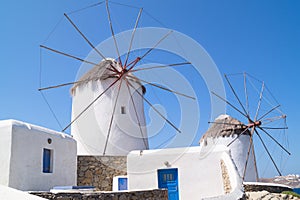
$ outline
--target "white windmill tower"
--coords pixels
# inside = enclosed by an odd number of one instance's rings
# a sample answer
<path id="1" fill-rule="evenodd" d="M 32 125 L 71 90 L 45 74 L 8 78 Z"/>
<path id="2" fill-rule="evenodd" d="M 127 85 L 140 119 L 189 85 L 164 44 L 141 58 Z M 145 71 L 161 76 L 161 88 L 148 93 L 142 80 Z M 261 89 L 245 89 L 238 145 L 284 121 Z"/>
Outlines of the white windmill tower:
<path id="1" fill-rule="evenodd" d="M 144 107 L 144 103 L 148 104 L 164 121 L 178 132 L 182 132 L 144 97 L 146 90 L 142 83 L 149 86 L 191 99 L 195 99 L 194 97 L 172 90 L 159 84 L 150 82 L 133 75 L 136 72 L 143 70 L 148 70 L 172 67 L 182 65 L 187 65 L 192 64 L 189 62 L 175 63 L 164 65 L 136 67 L 146 57 L 162 42 L 174 31 L 169 31 L 154 43 L 152 47 L 147 49 L 137 57 L 131 55 L 134 38 L 143 9 L 140 9 L 130 38 L 127 54 L 120 55 L 118 45 L 113 28 L 109 7 L 109 2 L 106 0 L 105 2 L 109 25 L 115 48 L 117 54 L 116 59 L 111 59 L 102 54 L 80 30 L 67 14 L 63 14 L 67 20 L 87 43 L 98 57 L 95 59 L 103 59 L 95 62 L 90 58 L 84 59 L 44 45 L 40 45 L 41 49 L 45 49 L 52 52 L 81 62 L 93 66 L 90 70 L 74 82 L 65 83 L 57 85 L 41 88 L 38 90 L 40 91 L 72 85 L 72 121 L 61 131 L 63 132 L 71 127 L 71 133 L 78 142 L 78 155 L 109 155 L 113 156 L 126 155 L 133 150 L 141 150 L 148 149 L 148 139 L 145 124 Z M 104 2 L 92 5 L 86 8 L 94 7 L 102 4 Z M 70 13 L 80 12 L 82 9 Z"/>
<path id="2" fill-rule="evenodd" d="M 227 75 L 224 76 L 238 104 L 236 105 L 223 97 L 213 92 L 212 93 L 221 100 L 225 102 L 232 109 L 239 114 L 242 119 L 238 120 L 226 115 L 219 116 L 214 122 L 209 122 L 213 124 L 207 132 L 203 136 L 200 141 L 201 145 L 205 146 L 219 144 L 226 145 L 230 150 L 232 158 L 240 174 L 244 181 L 259 181 L 255 151 L 254 138 L 259 141 L 277 171 L 278 175 L 282 175 L 273 153 L 269 149 L 271 144 L 275 144 L 278 149 L 282 150 L 280 154 L 284 152 L 290 155 L 290 153 L 282 144 L 278 142 L 280 135 L 285 135 L 286 123 L 286 116 L 279 108 L 280 106 L 263 81 L 261 81 L 245 73 L 233 74 L 230 76 L 240 76 L 244 83 L 239 85 L 243 91 L 244 95 L 240 95 L 231 83 Z M 255 87 L 254 80 L 261 86 L 260 90 Z M 249 84 L 254 91 L 249 91 Z M 245 105 L 243 104 L 243 100 L 245 101 Z"/>
<path id="3" fill-rule="evenodd" d="M 142 94 L 146 93 L 144 86 L 125 70 L 113 59 L 106 59 L 94 67 L 81 77 L 79 81 L 72 88 L 73 101 L 72 108 L 72 122 L 78 116 L 91 101 L 101 95 L 98 101 L 94 102 L 92 106 L 79 118 L 71 125 L 71 133 L 77 141 L 78 145 L 78 155 L 126 155 L 133 150 L 141 150 L 148 149 L 148 142 L 145 124 L 145 120 Z M 132 76 L 129 80 L 120 75 L 123 73 L 128 73 L 127 76 Z M 116 75 L 115 69 L 121 72 Z M 113 85 L 108 91 L 107 88 L 111 85 Z M 113 83 L 118 82 L 117 85 Z"/>
<path id="4" fill-rule="evenodd" d="M 255 156 L 253 147 L 251 152 L 249 152 L 249 156 L 247 156 L 249 147 L 251 144 L 249 143 L 251 135 L 251 133 L 242 122 L 235 119 L 228 115 L 221 115 L 216 119 L 212 125 L 202 137 L 200 141 L 200 146 L 208 146 L 212 147 L 215 145 L 224 145 L 229 147 L 232 159 L 234 162 L 241 177 L 244 177 L 244 181 L 254 182 L 258 179 L 257 174 L 257 170 Z M 247 165 L 245 166 L 246 161 Z M 235 140 L 235 142 L 231 141 Z"/>

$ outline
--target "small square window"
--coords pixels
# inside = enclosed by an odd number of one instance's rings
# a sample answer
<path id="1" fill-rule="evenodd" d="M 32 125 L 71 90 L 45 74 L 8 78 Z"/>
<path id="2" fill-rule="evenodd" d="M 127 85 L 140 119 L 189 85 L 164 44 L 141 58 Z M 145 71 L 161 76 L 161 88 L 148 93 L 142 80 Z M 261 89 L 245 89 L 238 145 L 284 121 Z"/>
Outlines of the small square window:
<path id="1" fill-rule="evenodd" d="M 118 189 L 119 191 L 123 190 L 127 190 L 128 188 L 128 183 L 126 182 L 128 182 L 127 178 L 118 178 Z"/>
<path id="2" fill-rule="evenodd" d="M 126 107 L 125 106 L 121 106 L 121 114 L 126 114 Z"/>
<path id="3" fill-rule="evenodd" d="M 44 148 L 43 151 L 43 173 L 52 173 L 53 171 L 53 150 L 48 149 Z"/>

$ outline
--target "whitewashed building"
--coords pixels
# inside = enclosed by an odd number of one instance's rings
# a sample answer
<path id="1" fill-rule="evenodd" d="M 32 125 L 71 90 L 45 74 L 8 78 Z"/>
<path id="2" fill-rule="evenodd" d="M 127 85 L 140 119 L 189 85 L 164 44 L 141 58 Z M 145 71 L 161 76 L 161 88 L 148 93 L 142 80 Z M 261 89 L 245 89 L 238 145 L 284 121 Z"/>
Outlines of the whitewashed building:
<path id="1" fill-rule="evenodd" d="M 228 148 L 223 145 L 217 145 L 212 148 L 204 147 L 197 147 L 181 148 L 154 150 L 138 151 L 133 151 L 127 156 L 128 190 L 142 190 L 162 188 L 168 188 L 169 200 L 188 199 L 240 199 L 243 195 L 242 181 L 232 160 Z"/>
<path id="2" fill-rule="evenodd" d="M 77 141 L 78 149 L 78 155 L 96 155 L 119 156 L 126 156 L 131 150 L 141 150 L 148 149 L 148 140 L 145 125 L 144 107 L 143 100 L 140 94 L 145 93 L 145 89 L 142 84 L 133 78 L 129 80 L 135 89 L 127 85 L 126 80 L 117 80 L 118 76 L 114 74 L 112 66 L 121 71 L 119 64 L 114 59 L 108 59 L 101 62 L 81 76 L 78 82 L 72 88 L 73 101 L 72 106 L 72 121 L 75 120 L 71 127 L 71 133 Z M 106 89 L 116 81 L 118 82 L 109 89 Z M 85 109 L 91 104 L 91 105 L 86 111 Z M 79 118 L 78 116 L 84 111 L 84 112 Z M 116 107 L 114 106 L 117 98 Z M 128 72 L 131 77 L 133 75 Z"/>
<path id="3" fill-rule="evenodd" d="M 2 120 L 0 124 L 0 184 L 20 190 L 27 191 L 48 191 L 55 186 L 66 185 L 76 185 L 76 172 L 77 164 L 76 141 L 71 136 L 41 127 L 26 123 L 14 120 Z"/>

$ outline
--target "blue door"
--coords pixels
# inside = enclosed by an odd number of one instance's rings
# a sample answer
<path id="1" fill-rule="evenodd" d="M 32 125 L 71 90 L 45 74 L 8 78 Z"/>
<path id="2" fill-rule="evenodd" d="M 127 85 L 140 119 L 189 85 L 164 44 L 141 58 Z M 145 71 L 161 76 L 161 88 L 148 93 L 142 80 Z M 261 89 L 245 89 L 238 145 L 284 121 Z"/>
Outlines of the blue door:
<path id="1" fill-rule="evenodd" d="M 164 188 L 168 189 L 168 199 L 171 200 L 179 200 L 178 187 L 178 170 L 177 168 L 173 168 L 171 169 L 162 169 L 158 170 L 158 187 L 160 188 Z"/>

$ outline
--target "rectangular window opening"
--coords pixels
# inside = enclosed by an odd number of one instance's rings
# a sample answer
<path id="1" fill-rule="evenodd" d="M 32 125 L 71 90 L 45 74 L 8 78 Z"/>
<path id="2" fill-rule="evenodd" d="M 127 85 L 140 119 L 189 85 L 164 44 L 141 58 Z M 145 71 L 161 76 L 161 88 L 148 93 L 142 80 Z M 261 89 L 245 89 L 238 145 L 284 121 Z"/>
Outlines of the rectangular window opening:
<path id="1" fill-rule="evenodd" d="M 123 190 L 127 190 L 128 188 L 128 182 L 127 178 L 118 178 L 118 189 L 119 191 Z"/>
<path id="2" fill-rule="evenodd" d="M 121 114 L 126 114 L 126 107 L 125 106 L 121 106 Z"/>
<path id="3" fill-rule="evenodd" d="M 53 171 L 53 150 L 48 149 L 44 148 L 43 151 L 43 173 L 52 173 Z"/>

